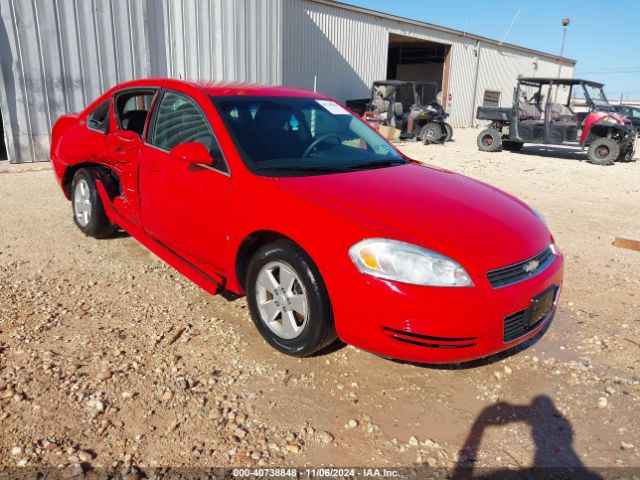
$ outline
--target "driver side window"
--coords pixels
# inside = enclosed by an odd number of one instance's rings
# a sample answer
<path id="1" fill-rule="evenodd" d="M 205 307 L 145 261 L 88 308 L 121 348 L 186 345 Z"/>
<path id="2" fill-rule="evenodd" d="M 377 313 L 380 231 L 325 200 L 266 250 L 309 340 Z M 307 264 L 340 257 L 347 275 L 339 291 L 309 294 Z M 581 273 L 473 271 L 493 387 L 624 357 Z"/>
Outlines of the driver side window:
<path id="1" fill-rule="evenodd" d="M 212 165 L 217 169 L 228 173 L 228 169 L 222 156 L 220 148 L 208 120 L 194 100 L 183 94 L 171 91 L 165 91 L 156 109 L 153 125 L 148 134 L 148 143 L 164 150 L 169 151 L 177 145 L 189 142 L 195 142 L 203 144 L 212 155 L 216 163 Z"/>
<path id="2" fill-rule="evenodd" d="M 166 91 L 159 104 L 155 119 L 155 123 L 149 139 L 149 143 L 168 151 L 179 144 L 189 142 L 200 142 L 210 151 L 213 146 L 217 146 L 209 123 L 193 100 L 179 93 Z"/>

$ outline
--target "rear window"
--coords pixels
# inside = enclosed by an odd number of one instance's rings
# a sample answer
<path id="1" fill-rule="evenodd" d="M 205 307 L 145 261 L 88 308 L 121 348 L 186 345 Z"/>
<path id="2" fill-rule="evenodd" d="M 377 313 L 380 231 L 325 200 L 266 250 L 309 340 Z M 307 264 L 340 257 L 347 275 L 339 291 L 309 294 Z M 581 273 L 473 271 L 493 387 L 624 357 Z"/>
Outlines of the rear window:
<path id="1" fill-rule="evenodd" d="M 89 115 L 87 119 L 87 127 L 93 130 L 103 133 L 107 133 L 108 129 L 109 121 L 109 112 L 110 102 L 111 101 L 107 100 L 94 109 Z"/>

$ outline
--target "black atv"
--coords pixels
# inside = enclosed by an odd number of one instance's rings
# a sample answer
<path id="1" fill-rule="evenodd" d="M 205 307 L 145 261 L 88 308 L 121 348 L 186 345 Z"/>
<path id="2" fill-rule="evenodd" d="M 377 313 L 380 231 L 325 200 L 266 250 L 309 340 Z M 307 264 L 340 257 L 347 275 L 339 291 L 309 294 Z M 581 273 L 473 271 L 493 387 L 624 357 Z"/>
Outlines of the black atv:
<path id="1" fill-rule="evenodd" d="M 420 139 L 424 144 L 439 143 L 450 141 L 453 135 L 453 129 L 446 121 L 448 115 L 437 100 L 437 95 L 439 90 L 437 82 L 421 81 L 386 80 L 374 82 L 371 92 L 371 98 L 365 99 L 349 100 L 345 103 L 349 108 L 373 125 L 387 125 L 399 129 L 401 139 Z"/>

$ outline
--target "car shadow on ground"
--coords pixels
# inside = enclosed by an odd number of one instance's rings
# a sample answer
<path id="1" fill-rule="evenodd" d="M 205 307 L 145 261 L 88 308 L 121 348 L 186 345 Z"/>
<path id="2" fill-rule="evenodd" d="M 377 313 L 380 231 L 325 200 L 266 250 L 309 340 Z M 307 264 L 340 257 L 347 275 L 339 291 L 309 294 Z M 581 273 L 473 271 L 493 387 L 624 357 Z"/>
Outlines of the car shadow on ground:
<path id="1" fill-rule="evenodd" d="M 552 399 L 545 395 L 539 395 L 528 405 L 516 405 L 505 402 L 499 402 L 485 408 L 476 418 L 458 455 L 459 459 L 449 479 L 458 480 L 480 478 L 488 480 L 499 479 L 577 479 L 594 480 L 604 478 L 587 468 L 573 448 L 574 432 L 571 423 L 556 407 Z M 518 466 L 512 469 L 476 469 L 475 464 L 481 448 L 482 437 L 489 427 L 505 427 L 514 423 L 523 423 L 531 427 L 531 437 L 535 445 L 535 451 L 533 457 L 533 465 L 529 467 L 523 465 L 526 459 L 516 458 L 516 452 L 509 451 L 509 446 L 505 446 L 499 453 L 492 450 L 491 454 L 506 455 L 512 459 L 507 462 Z"/>

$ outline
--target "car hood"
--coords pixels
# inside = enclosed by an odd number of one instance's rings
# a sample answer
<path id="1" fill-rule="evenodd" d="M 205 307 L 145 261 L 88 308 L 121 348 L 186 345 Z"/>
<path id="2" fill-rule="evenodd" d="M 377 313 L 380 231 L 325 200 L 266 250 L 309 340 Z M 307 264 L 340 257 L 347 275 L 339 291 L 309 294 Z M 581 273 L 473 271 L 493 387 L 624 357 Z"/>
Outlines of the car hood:
<path id="1" fill-rule="evenodd" d="M 364 229 L 370 237 L 386 237 L 413 243 L 439 252 L 455 259 L 471 272 L 480 273 L 520 261 L 538 253 L 550 243 L 551 235 L 548 229 L 527 205 L 514 197 L 491 186 L 456 173 L 415 163 L 405 165 L 346 173 L 316 176 L 279 178 L 280 186 L 301 200 L 331 209 L 333 213 L 349 217 L 348 221 Z"/>

